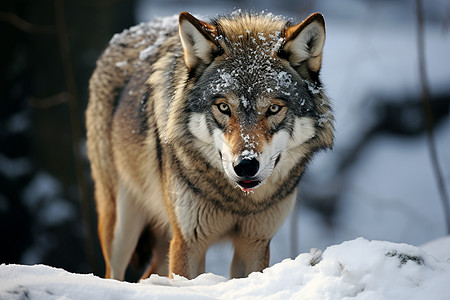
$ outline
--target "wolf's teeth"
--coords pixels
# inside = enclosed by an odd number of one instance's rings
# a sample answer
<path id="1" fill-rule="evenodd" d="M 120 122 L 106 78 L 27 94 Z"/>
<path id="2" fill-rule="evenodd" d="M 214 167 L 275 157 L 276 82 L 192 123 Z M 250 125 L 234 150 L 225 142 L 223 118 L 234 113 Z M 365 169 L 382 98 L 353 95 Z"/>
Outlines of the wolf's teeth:
<path id="1" fill-rule="evenodd" d="M 241 190 L 246 194 L 244 195 L 248 195 L 252 193 L 253 195 L 254 191 L 254 188 L 246 189 L 241 187 Z"/>

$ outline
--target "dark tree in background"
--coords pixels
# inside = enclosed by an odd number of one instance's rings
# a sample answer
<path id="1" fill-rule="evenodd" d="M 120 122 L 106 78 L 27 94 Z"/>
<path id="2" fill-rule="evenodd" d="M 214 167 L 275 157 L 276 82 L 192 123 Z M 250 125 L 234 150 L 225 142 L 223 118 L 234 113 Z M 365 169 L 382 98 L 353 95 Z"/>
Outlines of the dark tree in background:
<path id="1" fill-rule="evenodd" d="M 98 264 L 102 261 L 97 242 L 88 241 L 86 248 L 85 238 L 87 230 L 96 240 L 95 218 L 92 199 L 82 199 L 87 196 L 92 198 L 92 185 L 89 177 L 87 160 L 83 154 L 81 161 L 75 161 L 74 154 L 84 152 L 84 111 L 87 104 L 89 78 L 95 66 L 95 62 L 113 34 L 135 24 L 134 15 L 135 1 L 123 0 L 102 0 L 98 1 L 82 0 L 2 0 L 0 4 L 0 28 L 2 44 L 0 51 L 1 78 L 0 83 L 0 230 L 2 237 L 0 252 L 0 263 L 42 263 L 76 272 L 95 272 L 102 276 L 103 271 Z M 91 216 L 82 215 L 92 218 L 85 222 L 90 228 L 82 228 L 81 200 L 90 203 Z M 88 184 L 88 193 L 80 195 L 79 181 L 81 175 Z M 74 138 L 73 132 L 78 132 L 79 137 Z"/>

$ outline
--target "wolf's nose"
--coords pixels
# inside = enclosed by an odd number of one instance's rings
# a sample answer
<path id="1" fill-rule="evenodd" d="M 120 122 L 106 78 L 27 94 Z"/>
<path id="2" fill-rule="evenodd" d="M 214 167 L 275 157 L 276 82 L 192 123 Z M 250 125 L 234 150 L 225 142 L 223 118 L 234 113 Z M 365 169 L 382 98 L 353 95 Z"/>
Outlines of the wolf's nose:
<path id="1" fill-rule="evenodd" d="M 258 172 L 259 168 L 259 163 L 257 159 L 255 158 L 251 158 L 251 159 L 239 157 L 236 161 L 235 164 L 234 169 L 236 174 L 240 177 L 253 177 Z"/>

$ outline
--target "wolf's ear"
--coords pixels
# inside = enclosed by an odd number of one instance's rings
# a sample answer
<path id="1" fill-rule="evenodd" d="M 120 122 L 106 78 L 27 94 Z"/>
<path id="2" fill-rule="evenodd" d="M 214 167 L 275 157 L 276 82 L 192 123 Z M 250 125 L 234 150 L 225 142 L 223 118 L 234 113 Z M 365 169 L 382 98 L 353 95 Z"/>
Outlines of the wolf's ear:
<path id="1" fill-rule="evenodd" d="M 214 54 L 219 48 L 219 47 L 216 41 L 217 33 L 216 27 L 208 23 L 199 20 L 187 12 L 182 12 L 179 16 L 179 33 L 184 51 L 185 62 L 188 69 L 190 71 L 196 67 L 199 63 L 208 64 L 213 60 Z"/>
<path id="2" fill-rule="evenodd" d="M 325 22 L 323 16 L 319 13 L 314 13 L 302 22 L 300 24 L 288 27 L 285 31 L 285 41 L 280 48 L 279 53 L 280 56 L 287 59 L 291 65 L 301 73 L 305 71 L 309 73 L 312 72 L 317 74 L 320 70 L 321 66 L 322 54 L 325 38 Z"/>

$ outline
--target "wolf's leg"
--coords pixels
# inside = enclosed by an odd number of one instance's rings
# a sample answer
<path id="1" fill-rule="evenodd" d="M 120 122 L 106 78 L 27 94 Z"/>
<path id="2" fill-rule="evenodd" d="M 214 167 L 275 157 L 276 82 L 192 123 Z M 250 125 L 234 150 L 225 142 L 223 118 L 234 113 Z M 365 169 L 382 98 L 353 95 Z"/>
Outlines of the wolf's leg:
<path id="1" fill-rule="evenodd" d="M 169 269 L 169 276 L 171 277 L 175 274 L 183 276 L 189 279 L 192 279 L 205 272 L 205 263 L 206 247 L 195 240 L 190 241 L 186 241 L 178 230 L 174 230 L 174 235 L 170 244 Z"/>
<path id="2" fill-rule="evenodd" d="M 106 188 L 103 182 L 97 180 L 95 183 L 95 194 L 96 204 L 98 215 L 98 233 L 105 262 L 106 271 L 105 272 L 105 278 L 110 278 L 111 271 L 110 264 L 111 255 L 113 238 L 114 234 L 114 230 L 116 219 L 115 196 L 111 194 L 110 189 Z"/>
<path id="3" fill-rule="evenodd" d="M 152 262 L 150 266 L 146 270 L 143 274 L 141 278 L 142 279 L 148 278 L 152 274 L 157 274 L 161 276 L 168 276 L 169 268 L 169 253 L 170 239 L 163 235 L 156 237 L 156 244 L 153 249 L 152 256 Z"/>
<path id="4" fill-rule="evenodd" d="M 110 277 L 114 279 L 120 280 L 124 279 L 125 272 L 143 229 L 146 224 L 146 219 L 141 208 L 137 206 L 131 194 L 123 184 L 119 184 L 116 206 L 116 222 L 114 230 L 114 235 L 112 245 L 110 261 Z"/>
<path id="5" fill-rule="evenodd" d="M 252 272 L 257 271 L 261 271 L 268 266 L 269 262 L 269 258 L 270 254 L 269 251 L 270 240 L 266 239 L 254 240 L 248 240 L 240 238 L 236 238 L 233 243 L 234 245 L 234 254 L 231 266 L 230 275 L 231 278 L 240 278 L 248 276 Z"/>
<path id="6" fill-rule="evenodd" d="M 156 258 L 157 265 L 155 266 L 155 270 L 159 275 L 163 276 L 167 276 L 169 273 L 169 254 L 170 240 L 165 237 L 161 237 L 163 238 L 159 239 L 154 251 Z"/>
<path id="7" fill-rule="evenodd" d="M 105 271 L 105 278 L 111 278 L 111 272 L 110 261 L 114 227 L 115 223 L 115 210 L 109 212 L 104 210 L 98 210 L 98 233 L 101 245 L 102 251 L 104 257 L 106 270 Z"/>

